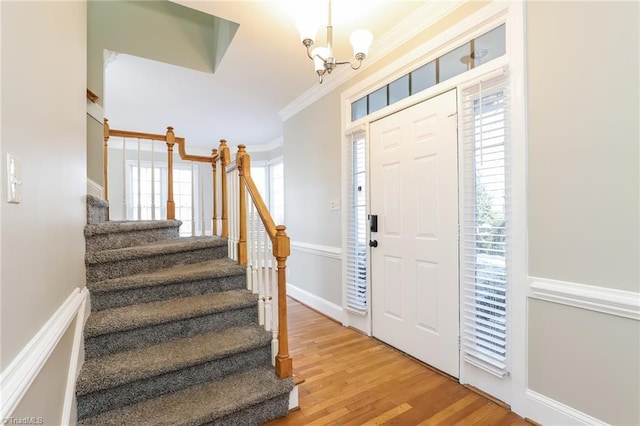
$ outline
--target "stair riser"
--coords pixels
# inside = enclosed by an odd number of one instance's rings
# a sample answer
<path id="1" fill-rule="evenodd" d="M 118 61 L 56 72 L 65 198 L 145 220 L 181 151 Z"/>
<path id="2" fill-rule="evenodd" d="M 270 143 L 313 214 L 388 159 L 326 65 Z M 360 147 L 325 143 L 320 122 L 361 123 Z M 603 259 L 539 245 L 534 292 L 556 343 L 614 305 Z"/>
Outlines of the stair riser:
<path id="1" fill-rule="evenodd" d="M 289 395 L 286 394 L 269 400 L 264 401 L 261 403 L 238 411 L 222 418 L 205 424 L 207 426 L 225 426 L 236 425 L 241 426 L 253 425 L 257 426 L 278 418 L 288 416 Z"/>
<path id="2" fill-rule="evenodd" d="M 178 338 L 191 336 L 211 331 L 218 331 L 229 327 L 255 324 L 258 320 L 258 310 L 256 305 L 246 308 L 233 310 L 162 324 L 125 331 L 112 333 L 94 337 L 85 338 L 85 357 L 88 358 L 147 346 Z"/>
<path id="3" fill-rule="evenodd" d="M 84 395 L 78 397 L 78 418 L 82 419 L 90 415 L 94 415 L 152 398 L 212 380 L 219 380 L 224 377 L 247 369 L 271 364 L 271 346 L 265 346 L 251 351 L 234 354 L 228 357 L 212 361 L 128 384 Z"/>
<path id="4" fill-rule="evenodd" d="M 179 227 L 173 228 L 162 228 L 124 232 L 100 234 L 91 236 L 86 238 L 86 248 L 87 252 L 106 250 L 129 247 L 139 245 L 151 243 L 164 240 L 178 238 L 179 236 Z"/>
<path id="5" fill-rule="evenodd" d="M 227 256 L 227 246 L 217 246 L 217 247 L 194 250 L 183 252 L 162 254 L 146 257 L 131 259 L 119 260 L 112 262 L 108 262 L 96 263 L 87 265 L 87 282 L 94 282 L 136 274 L 147 273 L 153 272 L 157 270 L 179 265 L 190 264 L 225 257 Z"/>
<path id="6" fill-rule="evenodd" d="M 87 203 L 87 223 L 92 225 L 94 224 L 98 224 L 107 222 L 108 218 L 108 204 L 104 203 L 104 205 L 99 205 L 95 204 Z"/>
<path id="7" fill-rule="evenodd" d="M 111 308 L 127 306 L 140 303 L 145 303 L 199 295 L 236 289 L 241 289 L 246 288 L 246 277 L 243 275 L 226 277 L 190 282 L 182 282 L 168 285 L 138 288 L 106 292 L 91 292 L 91 307 L 92 311 L 97 311 Z"/>

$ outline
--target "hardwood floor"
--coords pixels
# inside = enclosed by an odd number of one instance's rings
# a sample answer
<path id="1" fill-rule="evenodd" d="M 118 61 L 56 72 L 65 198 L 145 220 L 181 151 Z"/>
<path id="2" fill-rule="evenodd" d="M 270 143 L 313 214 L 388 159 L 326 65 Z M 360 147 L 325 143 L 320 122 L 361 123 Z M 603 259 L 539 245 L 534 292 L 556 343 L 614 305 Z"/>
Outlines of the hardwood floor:
<path id="1" fill-rule="evenodd" d="M 293 300 L 288 299 L 290 348 L 294 363 L 294 372 L 306 380 L 299 387 L 300 410 L 291 413 L 288 417 L 267 423 L 268 426 L 291 425 L 474 425 L 531 425 L 523 419 L 505 408 L 464 387 L 451 378 L 439 373 L 398 351 L 374 339 L 339 324 Z"/>

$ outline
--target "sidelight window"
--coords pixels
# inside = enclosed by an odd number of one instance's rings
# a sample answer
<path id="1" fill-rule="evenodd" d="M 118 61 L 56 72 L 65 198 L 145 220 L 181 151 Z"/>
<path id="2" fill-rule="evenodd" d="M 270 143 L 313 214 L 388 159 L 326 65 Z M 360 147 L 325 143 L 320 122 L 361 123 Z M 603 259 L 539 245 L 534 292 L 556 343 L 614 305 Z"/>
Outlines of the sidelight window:
<path id="1" fill-rule="evenodd" d="M 510 158 L 508 77 L 502 76 L 473 85 L 462 92 L 463 100 L 462 116 L 463 158 L 463 184 L 461 276 L 463 284 L 463 316 L 462 320 L 463 354 L 465 361 L 500 377 L 506 376 L 508 369 L 507 355 L 508 337 L 507 327 L 508 285 L 510 278 L 510 187 L 509 174 Z"/>

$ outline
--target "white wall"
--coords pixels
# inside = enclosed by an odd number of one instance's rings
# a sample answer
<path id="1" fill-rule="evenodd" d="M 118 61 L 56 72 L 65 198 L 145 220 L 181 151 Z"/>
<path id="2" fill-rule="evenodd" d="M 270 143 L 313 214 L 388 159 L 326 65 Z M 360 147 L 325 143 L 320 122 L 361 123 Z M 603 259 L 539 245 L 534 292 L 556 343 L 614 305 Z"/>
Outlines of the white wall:
<path id="1" fill-rule="evenodd" d="M 85 286 L 83 227 L 85 223 L 86 166 L 86 3 L 78 1 L 58 2 L 36 2 L 2 1 L 0 5 L 2 70 L 1 83 L 1 152 L 2 198 L 0 202 L 1 230 L 0 313 L 2 341 L 0 366 L 3 372 L 76 288 Z M 16 157 L 21 164 L 22 200 L 21 204 L 7 204 L 6 199 L 5 159 L 7 152 Z M 44 417 L 47 424 L 60 424 L 59 407 L 52 407 L 42 400 L 29 398 L 20 407 L 20 414 Z M 71 350 L 69 339 L 62 339 L 55 353 L 64 355 L 51 357 L 46 370 L 60 370 L 66 378 Z M 42 381 L 36 379 L 29 392 L 51 395 L 63 394 L 66 383 L 56 380 Z"/>

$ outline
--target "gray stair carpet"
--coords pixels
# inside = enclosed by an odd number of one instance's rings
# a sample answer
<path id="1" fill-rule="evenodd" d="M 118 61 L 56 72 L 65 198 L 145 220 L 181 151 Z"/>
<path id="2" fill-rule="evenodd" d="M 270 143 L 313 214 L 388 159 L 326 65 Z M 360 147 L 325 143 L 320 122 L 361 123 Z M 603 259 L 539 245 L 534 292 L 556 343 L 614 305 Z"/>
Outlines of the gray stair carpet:
<path id="1" fill-rule="evenodd" d="M 294 384 L 292 379 L 278 380 L 270 367 L 260 367 L 229 376 L 221 380 L 208 382 L 104 413 L 94 417 L 81 420 L 78 424 L 102 426 L 117 425 L 159 425 L 184 426 L 212 424 L 229 425 L 258 425 L 271 419 L 281 417 L 288 407 L 288 393 Z M 257 414 L 260 417 L 254 419 L 248 418 L 247 411 Z M 262 404 L 262 410 L 256 409 Z"/>
<path id="2" fill-rule="evenodd" d="M 94 196 L 88 195 L 86 204 L 87 210 L 87 223 L 90 225 L 102 223 L 106 223 L 108 216 L 108 211 L 109 205 L 107 201 L 98 198 Z"/>
<path id="3" fill-rule="evenodd" d="M 174 220 L 159 220 L 155 221 L 110 222 L 87 225 L 84 232 L 86 241 L 87 250 L 92 252 L 96 251 L 120 248 L 154 242 L 179 237 L 179 228 L 182 222 Z"/>
<path id="4" fill-rule="evenodd" d="M 217 237 L 179 237 L 180 221 L 106 221 L 107 203 L 93 197 L 87 197 L 86 251 L 87 283 L 91 299 L 91 311 L 84 328 L 85 360 L 76 383 L 78 423 L 89 425 L 201 425 L 208 424 L 231 425 L 257 425 L 288 414 L 289 393 L 294 387 L 293 379 L 278 379 L 272 366 L 271 334 L 258 324 L 257 296 L 246 289 L 246 269 L 227 258 L 227 241 Z"/>
<path id="5" fill-rule="evenodd" d="M 86 284 L 91 292 L 91 305 L 93 310 L 99 310 L 173 298 L 193 296 L 214 292 L 246 288 L 245 267 L 239 265 L 234 261 L 227 258 L 223 258 L 186 265 L 182 265 L 149 273 L 132 275 L 90 283 Z"/>

